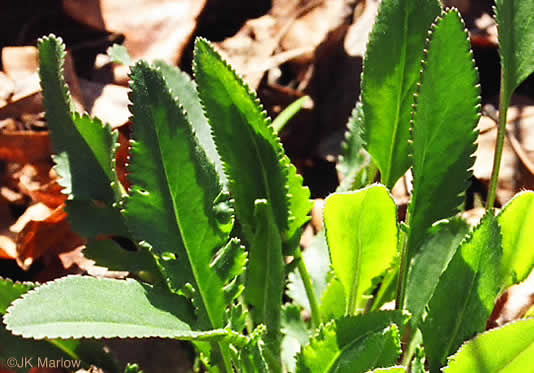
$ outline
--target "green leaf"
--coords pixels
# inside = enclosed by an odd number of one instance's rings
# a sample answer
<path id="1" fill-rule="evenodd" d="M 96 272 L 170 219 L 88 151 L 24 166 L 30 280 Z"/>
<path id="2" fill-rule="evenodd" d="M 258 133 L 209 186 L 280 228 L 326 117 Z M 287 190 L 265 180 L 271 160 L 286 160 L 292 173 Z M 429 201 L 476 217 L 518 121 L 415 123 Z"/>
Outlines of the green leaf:
<path id="1" fill-rule="evenodd" d="M 205 152 L 207 157 L 215 166 L 217 173 L 222 184 L 226 184 L 226 176 L 223 170 L 222 162 L 216 148 L 211 132 L 211 128 L 205 114 L 199 99 L 196 86 L 188 74 L 173 66 L 169 65 L 163 61 L 159 60 L 154 63 L 160 70 L 163 75 L 172 94 L 178 101 L 185 111 L 188 120 L 191 125 L 199 143 Z"/>
<path id="2" fill-rule="evenodd" d="M 397 226 L 396 221 L 397 215 L 396 206 L 390 194 L 384 186 L 376 185 L 356 192 L 331 194 L 325 201 L 324 214 L 325 229 L 333 268 L 337 277 L 341 282 L 345 290 L 346 307 L 346 314 L 352 314 L 358 312 L 365 295 L 373 290 L 373 280 L 383 274 L 390 266 L 397 252 Z"/>
<path id="3" fill-rule="evenodd" d="M 113 372 L 117 371 L 114 363 L 108 353 L 104 353 L 102 343 L 95 341 L 59 340 L 49 340 L 43 341 L 27 340 L 8 332 L 2 323 L 0 326 L 0 362 L 4 362 L 9 358 L 14 358 L 19 362 L 25 362 L 24 358 L 29 359 L 26 368 L 16 368 L 17 371 L 28 371 L 31 365 L 37 366 L 39 358 L 42 362 L 46 357 L 50 360 L 65 358 L 69 359 L 82 360 L 86 363 L 92 363 L 101 367 L 105 367 L 108 371 Z M 9 304 L 38 285 L 38 284 L 26 282 L 22 283 L 14 282 L 10 280 L 0 278 L 0 314 L 5 314 Z"/>
<path id="4" fill-rule="evenodd" d="M 362 138 L 363 114 L 362 106 L 359 101 L 353 110 L 348 122 L 345 134 L 345 139 L 342 145 L 342 153 L 338 158 L 336 168 L 341 181 L 336 191 L 341 192 L 357 189 L 364 185 L 365 174 L 365 169 L 371 162 L 369 155 L 364 149 L 364 143 Z M 370 180 L 365 180 L 369 182 Z"/>
<path id="5" fill-rule="evenodd" d="M 15 282 L 9 279 L 5 279 L 0 277 L 0 314 L 4 315 L 6 311 L 11 302 L 18 298 L 23 294 L 27 292 L 37 285 L 29 282 L 19 283 L 21 282 Z"/>
<path id="6" fill-rule="evenodd" d="M 442 370 L 445 373 L 505 373 L 528 372 L 532 371 L 532 356 L 534 356 L 534 319 L 527 319 L 518 321 L 508 324 L 503 327 L 491 330 L 478 336 L 464 344 L 455 355 L 450 358 L 448 366 Z"/>
<path id="7" fill-rule="evenodd" d="M 391 366 L 395 364 L 401 352 L 400 343 L 400 337 L 397 325 L 403 325 L 407 319 L 399 312 L 393 311 L 371 313 L 354 317 L 352 316 L 339 319 L 322 326 L 316 335 L 312 337 L 309 345 L 305 347 L 297 356 L 297 367 L 296 372 L 322 373 L 345 372 L 352 373 L 365 372 L 374 368 Z"/>
<path id="8" fill-rule="evenodd" d="M 235 287 L 226 288 L 243 269 L 245 256 L 237 241 L 231 241 L 228 245 L 219 250 L 227 241 L 232 224 L 232 216 L 225 211 L 221 214 L 218 206 L 227 202 L 223 197 L 215 170 L 198 144 L 185 115 L 169 91 L 164 79 L 158 70 L 144 62 L 138 62 L 132 69 L 132 78 L 130 99 L 132 103 L 133 127 L 129 176 L 133 185 L 125 202 L 124 214 L 131 232 L 136 240 L 147 242 L 172 290 L 178 293 L 186 293 L 192 296 L 195 306 L 199 308 L 199 327 L 207 329 L 223 328 L 225 324 L 225 310 L 232 298 L 229 293 L 240 289 Z M 225 258 L 227 266 L 222 266 L 217 258 Z M 186 288 L 186 284 L 191 284 L 192 288 Z"/>
<path id="9" fill-rule="evenodd" d="M 300 308 L 294 305 L 286 305 L 283 310 L 282 327 L 282 331 L 284 335 L 282 342 L 281 351 L 282 361 L 288 370 L 292 373 L 295 369 L 296 361 L 295 357 L 302 347 L 307 344 L 310 336 L 310 333 L 305 322 L 301 316 Z"/>
<path id="10" fill-rule="evenodd" d="M 143 373 L 143 372 L 140 367 L 136 364 L 132 364 L 128 363 L 124 371 L 124 373 Z"/>
<path id="11" fill-rule="evenodd" d="M 503 84 L 503 95 L 508 103 L 513 92 L 534 70 L 534 54 L 533 50 L 534 40 L 534 0 L 496 0 L 495 18 L 497 19 L 499 34 L 499 51 L 501 58 L 501 64 L 503 72 L 502 80 Z"/>
<path id="12" fill-rule="evenodd" d="M 102 124 L 99 120 L 80 115 L 73 112 L 71 98 L 63 76 L 63 66 L 65 55 L 65 48 L 61 39 L 52 35 L 39 40 L 38 46 L 39 50 L 40 74 L 46 112 L 47 124 L 50 129 L 55 152 L 56 169 L 60 177 L 59 183 L 64 188 L 64 192 L 74 198 L 86 200 L 97 200 L 110 203 L 114 201 L 119 186 L 115 183 L 115 193 L 112 187 L 112 182 L 116 181 L 113 171 L 113 163 L 112 156 L 117 134 L 112 135 L 110 127 Z"/>
<path id="13" fill-rule="evenodd" d="M 293 102 L 284 109 L 276 118 L 271 124 L 274 130 L 278 135 L 281 131 L 287 124 L 305 105 L 309 105 L 313 103 L 312 99 L 308 96 L 303 96 Z"/>
<path id="14" fill-rule="evenodd" d="M 474 162 L 475 143 L 477 136 L 476 126 L 480 115 L 478 76 L 470 47 L 470 43 L 464 23 L 456 10 L 450 10 L 442 15 L 433 26 L 430 34 L 414 110 L 413 129 L 413 156 L 414 188 L 409 208 L 410 228 L 408 241 L 409 259 L 414 255 L 424 236 L 425 232 L 435 221 L 455 215 L 463 200 L 463 195 L 469 184 Z"/>
<path id="15" fill-rule="evenodd" d="M 411 106 L 416 88 L 427 30 L 436 17 L 440 14 L 441 6 L 437 0 L 385 0 L 381 2 L 375 24 L 370 35 L 364 62 L 361 99 L 363 112 L 363 137 L 366 143 L 366 147 L 381 171 L 382 183 L 391 188 L 410 166 L 408 143 L 409 136 Z"/>
<path id="16" fill-rule="evenodd" d="M 432 372 L 439 372 L 441 367 L 446 361 L 447 356 L 455 352 L 460 345 L 475 334 L 484 330 L 500 290 L 501 283 L 500 264 L 502 255 L 501 236 L 497 219 L 491 211 L 485 215 L 480 224 L 474 231 L 471 237 L 464 241 L 458 249 L 441 277 L 428 306 L 428 314 L 421 327 L 425 349 Z"/>
<path id="17" fill-rule="evenodd" d="M 83 252 L 85 257 L 95 261 L 97 265 L 105 267 L 113 271 L 123 271 L 134 272 L 145 271 L 158 274 L 159 270 L 155 264 L 154 259 L 150 253 L 142 248 L 138 251 L 129 251 L 122 248 L 119 244 L 112 240 L 89 240 Z"/>
<path id="18" fill-rule="evenodd" d="M 194 70 L 200 98 L 210 122 L 216 144 L 228 178 L 229 188 L 235 199 L 235 208 L 246 239 L 252 241 L 259 223 L 255 217 L 255 200 L 266 199 L 272 209 L 278 229 L 281 233 L 287 231 L 289 215 L 288 186 L 288 167 L 282 163 L 284 158 L 283 149 L 278 138 L 270 125 L 270 121 L 258 100 L 256 95 L 205 39 L 199 38 L 195 42 Z"/>
<path id="19" fill-rule="evenodd" d="M 438 284 L 441 275 L 446 269 L 461 242 L 469 231 L 469 225 L 463 220 L 457 218 L 438 223 L 429 229 L 427 235 L 419 251 L 412 260 L 412 264 L 408 273 L 405 308 L 412 314 L 413 327 L 417 327 L 422 318 L 424 311 Z"/>
<path id="20" fill-rule="evenodd" d="M 221 329 L 205 331 L 192 330 L 190 325 L 193 321 L 192 310 L 185 298 L 168 292 L 163 289 L 140 283 L 131 279 L 120 280 L 75 276 L 68 276 L 41 286 L 27 293 L 12 304 L 3 319 L 8 329 L 14 334 L 37 339 L 48 338 L 103 338 L 152 337 L 175 338 L 189 340 L 199 340 L 219 338 L 226 335 L 226 331 Z"/>
<path id="21" fill-rule="evenodd" d="M 265 323 L 267 330 L 264 338 L 267 347 L 275 353 L 279 353 L 281 338 L 280 334 L 282 298 L 285 282 L 284 264 L 280 239 L 280 235 L 268 202 L 264 200 L 257 200 L 255 218 L 259 224 L 254 239 L 250 244 L 249 259 L 246 274 L 245 300 L 253 306 L 251 313 L 256 324 Z"/>
<path id="22" fill-rule="evenodd" d="M 319 300 L 327 287 L 327 276 L 330 270 L 330 261 L 328 248 L 324 231 L 320 231 L 313 239 L 310 244 L 302 253 L 302 257 L 310 276 L 315 295 Z M 289 273 L 288 282 L 286 294 L 299 305 L 311 313 L 311 310 L 302 279 L 298 270 Z"/>
<path id="23" fill-rule="evenodd" d="M 132 60 L 126 47 L 122 45 L 118 44 L 113 44 L 112 46 L 108 47 L 107 51 L 107 55 L 110 57 L 112 62 L 119 63 L 127 66 L 132 64 Z"/>
<path id="24" fill-rule="evenodd" d="M 394 367 L 384 368 L 380 368 L 367 372 L 370 373 L 378 373 L 382 372 L 387 373 L 405 373 L 406 371 L 405 367 L 400 366 L 396 366 Z"/>
<path id="25" fill-rule="evenodd" d="M 516 195 L 503 209 L 498 217 L 503 239 L 502 243 L 503 247 L 503 255 L 501 269 L 504 276 L 503 288 L 525 280 L 534 267 L 534 252 L 532 249 L 532 233 L 534 230 L 534 192 L 530 191 L 526 191 Z"/>

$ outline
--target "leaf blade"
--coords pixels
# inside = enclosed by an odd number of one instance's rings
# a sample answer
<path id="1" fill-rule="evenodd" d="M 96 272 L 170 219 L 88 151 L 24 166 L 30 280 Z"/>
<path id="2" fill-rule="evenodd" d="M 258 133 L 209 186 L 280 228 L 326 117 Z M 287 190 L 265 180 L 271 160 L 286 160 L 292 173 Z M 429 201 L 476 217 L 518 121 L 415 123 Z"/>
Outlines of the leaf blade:
<path id="1" fill-rule="evenodd" d="M 185 284 L 190 283 L 194 289 L 195 305 L 200 308 L 199 321 L 203 328 L 224 328 L 224 312 L 227 305 L 225 286 L 238 274 L 213 270 L 212 265 L 221 247 L 226 244 L 233 221 L 233 216 L 227 208 L 214 167 L 198 144 L 185 115 L 169 91 L 164 79 L 158 70 L 144 62 L 138 62 L 132 69 L 131 99 L 134 128 L 132 136 L 131 159 L 129 167 L 129 177 L 133 185 L 126 200 L 123 213 L 135 239 L 148 242 L 164 276 L 168 278 L 170 289 L 178 293 L 187 292 Z M 243 249 L 235 251 L 236 256 L 228 260 L 242 261 Z M 224 204 L 222 214 L 216 207 Z"/>
<path id="2" fill-rule="evenodd" d="M 484 330 L 500 290 L 501 281 L 500 276 L 500 261 L 502 253 L 500 229 L 496 218 L 492 213 L 488 212 L 470 238 L 462 243 L 456 252 L 442 276 L 429 303 L 428 315 L 421 327 L 425 348 L 432 372 L 439 372 L 440 368 L 445 362 L 446 357 L 453 353 L 466 339 L 470 338 L 476 333 Z"/>
<path id="3" fill-rule="evenodd" d="M 530 191 L 526 191 L 516 195 L 503 209 L 498 216 L 503 238 L 503 247 L 502 272 L 504 276 L 503 288 L 522 281 L 526 279 L 534 266 L 534 253 L 531 248 L 531 240 L 529 237 L 534 228 L 534 192 Z"/>
<path id="4" fill-rule="evenodd" d="M 376 21 L 370 36 L 364 61 L 361 101 L 363 110 L 364 126 L 363 135 L 368 152 L 372 155 L 382 174 L 382 183 L 391 188 L 410 166 L 408 146 L 412 95 L 416 89 L 416 83 L 419 76 L 419 63 L 421 59 L 427 30 L 441 10 L 440 2 L 432 0 L 403 1 L 385 0 L 380 5 Z"/>
<path id="5" fill-rule="evenodd" d="M 414 189 L 409 207 L 410 221 L 410 229 L 408 239 L 409 259 L 414 255 L 426 231 L 433 222 L 456 214 L 462 201 L 462 196 L 468 185 L 474 160 L 473 155 L 476 149 L 475 141 L 477 136 L 476 127 L 480 114 L 478 75 L 475 68 L 467 32 L 462 19 L 456 10 L 450 10 L 442 15 L 434 26 L 429 40 L 414 110 L 413 127 L 413 155 Z M 437 204 L 435 196 L 440 196 Z"/>
<path id="6" fill-rule="evenodd" d="M 37 339 L 50 338 L 69 338 L 158 337 L 189 339 L 208 339 L 223 336 L 227 333 L 223 330 L 206 331 L 193 331 L 190 326 L 193 321 L 193 315 L 190 307 L 184 298 L 167 292 L 162 289 L 143 284 L 131 279 L 121 280 L 75 276 L 68 276 L 38 287 L 14 302 L 4 317 L 4 321 L 7 327 L 13 334 Z M 100 302 L 87 302 L 96 299 L 103 301 L 107 308 L 102 308 Z"/>
<path id="7" fill-rule="evenodd" d="M 532 46 L 534 43 L 534 33 L 533 29 L 534 21 L 534 1 L 530 0 L 495 0 L 495 17 L 498 23 L 499 51 L 503 73 L 503 95 L 508 103 L 513 92 L 534 70 L 534 53 L 532 53 Z"/>
<path id="8" fill-rule="evenodd" d="M 346 294 L 347 314 L 355 313 L 366 292 L 371 291 L 372 281 L 386 271 L 390 266 L 397 252 L 397 241 L 396 206 L 385 186 L 375 185 L 357 192 L 337 193 L 329 196 L 325 201 L 324 218 L 326 234 L 332 265 L 337 277 L 343 285 Z"/>
<path id="9" fill-rule="evenodd" d="M 509 373 L 527 371 L 532 368 L 532 364 L 531 357 L 534 353 L 534 319 L 527 319 L 514 322 L 497 329 L 493 329 L 477 336 L 463 345 L 454 356 L 450 358 L 448 366 L 444 368 L 443 373 Z"/>

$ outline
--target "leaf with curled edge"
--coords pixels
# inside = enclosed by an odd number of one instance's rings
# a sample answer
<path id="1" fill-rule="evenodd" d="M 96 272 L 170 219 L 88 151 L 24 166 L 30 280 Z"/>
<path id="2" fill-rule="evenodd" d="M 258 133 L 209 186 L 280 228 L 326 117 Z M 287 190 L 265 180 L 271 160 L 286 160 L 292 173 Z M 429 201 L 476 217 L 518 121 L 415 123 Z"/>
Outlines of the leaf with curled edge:
<path id="1" fill-rule="evenodd" d="M 222 329 L 202 331 L 193 329 L 194 317 L 190 304 L 184 297 L 169 292 L 164 289 L 141 283 L 131 279 L 120 280 L 79 276 L 68 276 L 37 287 L 30 291 L 14 302 L 8 309 L 4 319 L 7 329 L 16 335 L 34 339 L 53 338 L 131 338 L 151 337 L 174 338 L 188 340 L 201 340 L 220 339 L 229 333 Z"/>
<path id="2" fill-rule="evenodd" d="M 455 215 L 463 201 L 463 195 L 470 183 L 478 133 L 476 128 L 480 115 L 480 87 L 478 83 L 478 75 L 474 62 L 467 30 L 457 10 L 450 10 L 443 13 L 433 26 L 429 36 L 414 108 L 412 129 L 413 143 L 412 149 L 413 157 L 414 188 L 409 209 L 408 255 L 410 259 L 415 255 L 427 229 L 436 221 Z"/>
<path id="3" fill-rule="evenodd" d="M 170 91 L 159 69 L 144 62 L 139 62 L 132 67 L 130 96 L 133 127 L 131 147 L 131 157 L 128 169 L 132 187 L 123 204 L 123 212 L 130 230 L 137 241 L 144 242 L 154 256 L 162 273 L 172 291 L 189 295 L 198 311 L 198 327 L 202 329 L 215 329 L 225 327 L 225 311 L 231 300 L 240 290 L 236 277 L 244 270 L 245 256 L 243 248 L 237 240 L 227 240 L 233 225 L 233 217 L 228 195 L 223 192 L 213 165 L 200 147 L 184 112 Z"/>
<path id="4" fill-rule="evenodd" d="M 361 98 L 363 114 L 363 138 L 366 144 L 366 148 L 381 171 L 382 181 L 387 187 L 392 188 L 397 180 L 407 171 L 411 164 L 409 157 L 409 135 L 411 106 L 416 88 L 427 30 L 442 9 L 439 0 L 383 0 L 380 5 L 376 21 L 370 36 L 364 61 Z"/>

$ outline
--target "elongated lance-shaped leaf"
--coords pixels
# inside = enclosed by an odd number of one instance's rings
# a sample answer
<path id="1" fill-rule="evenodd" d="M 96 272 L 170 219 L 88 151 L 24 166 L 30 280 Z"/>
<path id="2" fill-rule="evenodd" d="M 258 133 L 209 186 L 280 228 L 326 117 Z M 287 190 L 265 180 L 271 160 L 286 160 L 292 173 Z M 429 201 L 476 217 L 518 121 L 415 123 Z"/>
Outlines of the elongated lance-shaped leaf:
<path id="1" fill-rule="evenodd" d="M 528 372 L 532 372 L 532 356 L 534 356 L 534 319 L 527 319 L 514 322 L 506 325 L 500 328 L 494 329 L 477 336 L 463 345 L 455 355 L 450 358 L 448 366 L 443 369 L 443 373 L 505 373 Z"/>
<path id="2" fill-rule="evenodd" d="M 269 204 L 266 200 L 257 200 L 255 217 L 259 224 L 254 239 L 250 244 L 249 259 L 246 275 L 246 285 L 245 294 L 247 302 L 252 305 L 252 316 L 256 323 L 265 323 L 267 330 L 264 338 L 267 347 L 275 353 L 279 353 L 281 338 L 280 334 L 282 298 L 285 282 L 284 264 L 279 231 L 271 211 Z"/>
<path id="3" fill-rule="evenodd" d="M 406 321 L 406 317 L 399 312 L 387 311 L 385 312 L 376 312 L 358 316 L 345 317 L 334 321 L 322 326 L 316 335 L 311 338 L 310 344 L 303 348 L 297 356 L 297 373 L 341 373 L 345 372 L 350 373 L 366 372 L 375 368 L 393 366 L 401 353 L 399 332 L 398 327 L 402 327 Z"/>
<path id="4" fill-rule="evenodd" d="M 508 103 L 513 92 L 534 70 L 534 0 L 496 0 L 495 15 L 498 24 L 499 50 L 503 74 L 502 79 L 504 98 Z"/>
<path id="5" fill-rule="evenodd" d="M 188 119 L 194 131 L 198 141 L 204 150 L 209 160 L 214 163 L 217 173 L 222 184 L 226 184 L 226 176 L 223 170 L 222 162 L 216 148 L 211 132 L 211 128 L 202 108 L 195 84 L 188 74 L 173 66 L 169 65 L 163 61 L 158 60 L 154 63 L 159 68 L 165 79 L 172 93 L 179 101 L 186 113 Z"/>
<path id="6" fill-rule="evenodd" d="M 338 193 L 329 196 L 325 201 L 324 216 L 325 229 L 333 268 L 337 277 L 344 286 L 347 309 L 346 314 L 352 314 L 358 312 L 365 295 L 372 291 L 373 280 L 384 273 L 390 266 L 397 252 L 397 241 L 396 206 L 390 194 L 384 186 L 376 185 L 356 192 Z"/>
<path id="7" fill-rule="evenodd" d="M 271 206 L 279 230 L 291 251 L 291 246 L 295 246 L 295 234 L 306 221 L 311 205 L 308 201 L 310 192 L 302 186 L 302 179 L 298 177 L 289 160 L 285 155 L 279 139 L 270 125 L 271 121 L 267 116 L 256 95 L 205 39 L 198 38 L 195 44 L 194 63 L 194 70 L 200 98 L 212 128 L 215 142 L 228 178 L 229 188 L 235 199 L 235 210 L 242 226 L 245 239 L 252 241 L 257 224 L 254 215 L 256 199 L 266 199 Z"/>
<path id="8" fill-rule="evenodd" d="M 413 256 L 426 231 L 435 221 L 452 216 L 456 213 L 463 200 L 463 194 L 468 186 L 474 162 L 475 143 L 477 135 L 476 127 L 480 114 L 478 75 L 474 64 L 468 36 L 464 23 L 456 10 L 451 10 L 444 13 L 433 26 L 429 38 L 413 115 L 413 156 L 414 188 L 409 208 L 410 224 L 408 243 L 409 258 Z"/>
<path id="9" fill-rule="evenodd" d="M 442 274 L 445 270 L 460 244 L 469 231 L 469 227 L 467 223 L 460 219 L 452 219 L 449 221 L 444 221 L 437 224 L 430 229 L 419 253 L 415 255 L 409 269 L 406 294 L 405 307 L 412 315 L 412 322 L 415 327 L 421 320 L 426 307 L 429 302 Z"/>
<path id="10" fill-rule="evenodd" d="M 534 192 L 530 191 L 526 191 L 518 194 L 504 207 L 498 217 L 503 239 L 503 253 L 501 269 L 504 277 L 503 288 L 525 280 L 534 267 L 534 250 L 532 250 L 532 232 L 534 232 Z"/>
<path id="11" fill-rule="evenodd" d="M 497 219 L 490 210 L 483 218 L 480 224 L 474 231 L 469 239 L 463 242 L 456 252 L 442 276 L 429 303 L 427 316 L 421 327 L 425 348 L 432 373 L 439 372 L 441 367 L 446 363 L 446 357 L 455 352 L 462 343 L 477 333 L 484 330 L 488 319 L 492 311 L 501 287 L 501 281 L 500 264 L 502 255 L 501 236 Z"/>
<path id="12" fill-rule="evenodd" d="M 197 141 L 184 113 L 169 91 L 164 79 L 158 70 L 144 62 L 138 62 L 132 69 L 130 98 L 132 102 L 133 126 L 129 177 L 133 185 L 124 206 L 124 214 L 129 227 L 136 240 L 147 242 L 169 284 L 170 289 L 178 293 L 183 292 L 190 294 L 198 310 L 199 328 L 212 329 L 224 327 L 225 310 L 230 302 L 238 287 L 227 287 L 243 269 L 245 261 L 243 251 L 237 241 L 233 240 L 226 244 L 233 222 L 232 212 L 223 196 L 213 164 L 209 162 Z"/>
<path id="13" fill-rule="evenodd" d="M 391 188 L 410 166 L 408 143 L 409 135 L 411 106 L 416 88 L 427 30 L 434 20 L 441 13 L 441 6 L 438 0 L 383 0 L 380 5 L 376 21 L 370 36 L 364 61 L 361 99 L 363 112 L 364 124 L 363 137 L 366 143 L 366 147 L 381 171 L 382 183 Z"/>
<path id="14" fill-rule="evenodd" d="M 115 198 L 111 183 L 116 181 L 112 168 L 112 150 L 116 141 L 116 135 L 112 135 L 109 126 L 105 126 L 99 121 L 73 112 L 71 98 L 63 76 L 63 67 L 65 56 L 65 47 L 61 39 L 52 35 L 39 40 L 38 46 L 39 50 L 40 74 L 46 112 L 47 125 L 50 129 L 55 152 L 56 169 L 60 177 L 59 183 L 64 189 L 64 193 L 68 194 L 73 198 L 85 200 L 98 200 L 111 203 Z"/>
<path id="15" fill-rule="evenodd" d="M 28 292 L 12 303 L 3 319 L 8 329 L 14 334 L 37 339 L 50 338 L 100 338 L 153 337 L 176 338 L 190 340 L 206 340 L 220 338 L 229 334 L 224 330 L 198 331 L 192 330 L 191 326 L 194 322 L 193 310 L 185 298 L 169 292 L 162 288 L 158 288 L 129 279 L 121 280 L 75 276 L 68 276 L 49 283 Z"/>

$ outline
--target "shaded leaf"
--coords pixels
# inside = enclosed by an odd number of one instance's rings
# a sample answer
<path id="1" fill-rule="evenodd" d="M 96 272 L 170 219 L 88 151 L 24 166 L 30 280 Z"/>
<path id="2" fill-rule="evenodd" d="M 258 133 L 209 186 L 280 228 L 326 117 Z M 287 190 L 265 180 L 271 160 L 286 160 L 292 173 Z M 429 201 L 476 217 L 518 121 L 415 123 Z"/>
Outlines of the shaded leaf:
<path id="1" fill-rule="evenodd" d="M 265 199 L 269 202 L 279 232 L 287 231 L 289 214 L 288 187 L 288 172 L 282 163 L 283 149 L 278 138 L 270 126 L 270 120 L 261 106 L 256 95 L 220 56 L 209 42 L 199 37 L 195 44 L 194 71 L 200 97 L 212 128 L 215 142 L 223 163 L 225 172 L 228 178 L 229 187 L 235 199 L 235 209 L 247 241 L 252 241 L 257 224 L 254 215 L 256 199 Z M 238 151 L 235 144 L 239 144 Z"/>
<path id="2" fill-rule="evenodd" d="M 518 321 L 508 324 L 503 327 L 491 330 L 477 336 L 463 345 L 454 356 L 450 358 L 448 366 L 443 369 L 443 373 L 504 373 L 527 372 L 532 371 L 532 356 L 534 356 L 534 319 L 527 319 Z"/>
<path id="3" fill-rule="evenodd" d="M 236 242 L 230 241 L 232 256 L 226 256 L 226 245 L 233 220 L 227 209 L 220 210 L 220 205 L 226 203 L 214 168 L 198 144 L 184 113 L 172 96 L 163 77 L 157 69 L 144 62 L 138 62 L 132 69 L 131 98 L 134 124 L 132 138 L 129 178 L 133 185 L 125 202 L 123 213 L 135 240 L 147 242 L 173 292 L 189 294 L 198 310 L 198 326 L 207 330 L 225 327 L 225 310 L 230 302 L 228 291 L 235 295 L 235 287 L 226 288 L 243 269 L 244 260 L 242 247 Z M 224 257 L 224 266 L 216 259 Z"/>
<path id="4" fill-rule="evenodd" d="M 296 361 L 295 357 L 302 347 L 307 344 L 310 336 L 310 332 L 305 322 L 301 316 L 301 312 L 299 307 L 292 305 L 288 305 L 284 307 L 282 315 L 282 331 L 284 335 L 281 347 L 281 353 L 282 361 L 286 368 L 292 373 L 295 369 Z"/>
<path id="5" fill-rule="evenodd" d="M 464 221 L 460 219 L 452 219 L 452 220 L 441 222 L 430 228 L 418 254 L 413 258 L 408 274 L 405 305 L 406 309 L 412 314 L 412 321 L 415 327 L 421 321 L 424 311 L 438 284 L 441 275 L 446 269 L 461 242 L 469 231 L 469 225 Z"/>
<path id="6" fill-rule="evenodd" d="M 498 25 L 499 50 L 503 74 L 502 78 L 504 99 L 509 102 L 513 92 L 534 70 L 534 54 L 532 50 L 534 43 L 534 31 L 532 26 L 534 22 L 534 1 L 530 0 L 495 0 L 495 15 Z"/>
<path id="7" fill-rule="evenodd" d="M 327 287 L 327 276 L 330 269 L 330 259 L 324 231 L 321 231 L 315 236 L 310 244 L 302 253 L 302 257 L 309 273 L 315 295 L 319 300 Z M 299 305 L 308 311 L 311 311 L 309 303 L 301 276 L 297 269 L 289 273 L 288 282 L 286 294 Z"/>
<path id="8" fill-rule="evenodd" d="M 336 166 L 341 181 L 336 191 L 341 192 L 353 190 L 362 186 L 359 179 L 364 169 L 370 162 L 369 155 L 363 150 L 364 144 L 362 137 L 362 129 L 364 123 L 363 116 L 363 112 L 361 102 L 358 102 L 353 110 L 348 122 L 345 134 L 345 139 L 342 145 L 342 152 L 338 159 Z"/>
<path id="9" fill-rule="evenodd" d="M 454 255 L 445 271 L 442 275 L 428 306 L 428 314 L 421 327 L 425 349 L 430 366 L 432 372 L 439 372 L 441 367 L 446 361 L 447 356 L 455 352 L 460 345 L 475 334 L 484 330 L 500 290 L 501 281 L 500 266 L 502 251 L 500 229 L 496 218 L 492 212 L 488 212 L 470 238 L 463 242 Z"/>
<path id="10" fill-rule="evenodd" d="M 463 195 L 469 184 L 474 162 L 475 142 L 477 136 L 476 127 L 480 114 L 478 77 L 470 47 L 470 43 L 464 23 L 456 10 L 450 10 L 442 15 L 433 26 L 430 34 L 413 115 L 413 155 L 414 189 L 409 207 L 410 227 L 408 242 L 409 258 L 413 257 L 424 236 L 425 232 L 435 221 L 455 215 L 463 200 Z"/>
<path id="11" fill-rule="evenodd" d="M 64 189 L 64 193 L 70 194 L 73 198 L 111 202 L 115 199 L 111 184 L 114 179 L 112 169 L 112 149 L 117 138 L 111 134 L 110 126 L 105 126 L 97 120 L 73 112 L 71 98 L 63 76 L 63 66 L 65 55 L 65 48 L 61 39 L 52 35 L 39 40 L 38 46 L 39 50 L 40 74 L 46 112 L 47 123 L 51 132 L 55 153 L 56 169 L 60 177 L 59 183 Z"/>
<path id="12" fill-rule="evenodd" d="M 416 89 L 425 40 L 428 28 L 441 11 L 441 4 L 435 0 L 385 0 L 381 2 L 374 26 L 370 35 L 364 62 L 361 99 L 363 114 L 363 137 L 366 143 L 366 148 L 381 171 L 382 183 L 391 188 L 410 166 L 408 145 L 409 135 L 411 106 Z"/>
<path id="13" fill-rule="evenodd" d="M 211 132 L 211 128 L 202 108 L 198 95 L 196 86 L 188 74 L 160 60 L 154 62 L 165 78 L 167 84 L 173 95 L 178 101 L 185 111 L 187 118 L 193 129 L 199 143 L 205 152 L 208 158 L 215 166 L 217 173 L 222 184 L 226 184 L 226 176 L 224 172 L 221 160 L 216 148 Z"/>
<path id="14" fill-rule="evenodd" d="M 280 239 L 280 235 L 268 202 L 264 200 L 256 200 L 256 206 L 255 219 L 259 224 L 254 236 L 254 240 L 250 243 L 249 258 L 246 274 L 245 298 L 253 307 L 251 311 L 254 320 L 257 324 L 264 323 L 267 329 L 264 339 L 268 348 L 278 354 L 280 347 L 281 337 L 280 332 L 282 299 L 285 282 L 284 264 Z"/>
<path id="15" fill-rule="evenodd" d="M 120 280 L 75 276 L 68 276 L 41 286 L 27 293 L 12 304 L 4 318 L 4 322 L 13 334 L 37 339 L 48 338 L 77 338 L 152 337 L 175 338 L 191 340 L 219 338 L 227 334 L 225 330 L 198 331 L 192 330 L 190 325 L 193 321 L 192 310 L 185 298 L 168 292 L 163 289 L 140 283 L 131 279 Z"/>
<path id="16" fill-rule="evenodd" d="M 336 277 L 332 275 L 328 284 L 321 297 L 320 306 L 321 317 L 323 321 L 327 321 L 339 318 L 343 316 L 345 312 L 346 308 L 346 304 L 344 288 L 341 282 Z"/>
<path id="17" fill-rule="evenodd" d="M 325 202 L 324 217 L 326 236 L 330 252 L 332 267 L 337 277 L 343 285 L 345 291 L 346 307 L 346 314 L 358 312 L 365 295 L 372 291 L 373 280 L 384 273 L 390 266 L 397 252 L 397 241 L 396 206 L 390 194 L 384 186 L 375 185 L 355 192 L 337 193 L 329 196 Z"/>
<path id="18" fill-rule="evenodd" d="M 113 235 L 125 237 L 129 237 L 130 234 L 123 217 L 118 209 L 108 205 L 104 205 L 93 200 L 92 201 L 75 199 L 73 200 L 68 200 L 66 204 L 65 211 L 68 215 L 67 220 L 76 232 L 85 237 L 96 237 L 102 235 Z"/>
<path id="19" fill-rule="evenodd" d="M 138 251 L 129 251 L 122 248 L 119 244 L 112 240 L 89 240 L 83 252 L 85 257 L 95 261 L 97 265 L 105 267 L 113 271 L 125 271 L 132 272 L 145 271 L 158 274 L 159 270 L 155 264 L 154 259 L 150 253 L 142 248 Z"/>
<path id="20" fill-rule="evenodd" d="M 5 279 L 0 277 L 0 314 L 4 315 L 6 311 L 11 302 L 18 298 L 23 294 L 27 292 L 36 286 L 35 284 L 28 282 L 22 283 L 13 281 L 9 279 Z"/>
<path id="21" fill-rule="evenodd" d="M 501 269 L 504 276 L 503 288 L 525 280 L 534 267 L 534 252 L 532 249 L 532 240 L 531 236 L 534 229 L 534 192 L 530 191 L 526 191 L 516 195 L 503 209 L 499 215 L 498 220 L 501 227 L 502 237 L 503 255 Z"/>

